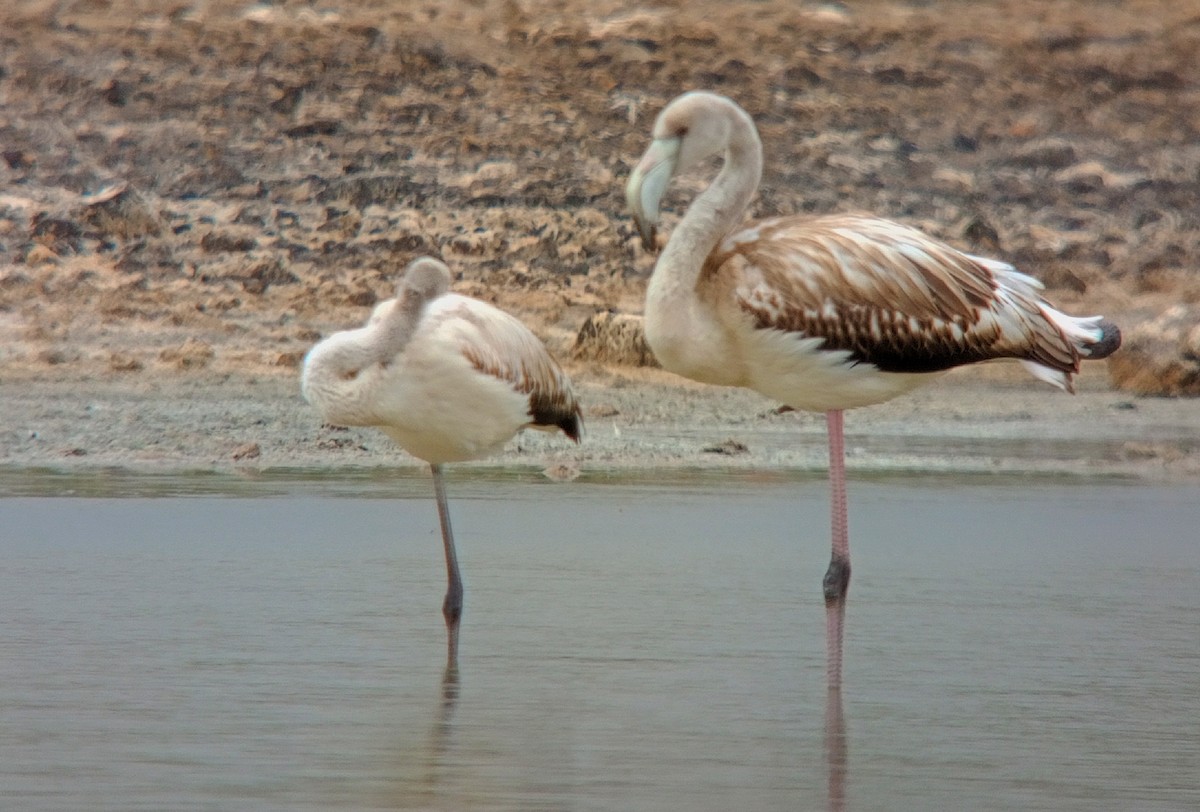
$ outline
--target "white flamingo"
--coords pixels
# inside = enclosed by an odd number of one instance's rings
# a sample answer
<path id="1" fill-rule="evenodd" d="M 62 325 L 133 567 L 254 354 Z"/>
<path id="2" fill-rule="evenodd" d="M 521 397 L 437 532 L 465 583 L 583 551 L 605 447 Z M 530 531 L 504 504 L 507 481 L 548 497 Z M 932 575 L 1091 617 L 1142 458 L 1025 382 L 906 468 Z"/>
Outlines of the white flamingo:
<path id="1" fill-rule="evenodd" d="M 365 326 L 333 334 L 314 346 L 304 361 L 301 392 L 329 424 L 378 427 L 412 455 L 430 463 L 446 558 L 449 585 L 442 608 L 448 630 L 449 664 L 456 664 L 458 632 L 462 611 L 463 589 L 450 521 L 442 467 L 446 463 L 477 458 L 496 451 L 523 427 L 561 431 L 578 443 L 582 427 L 581 412 L 569 380 L 539 340 L 519 320 L 489 304 L 449 292 L 451 277 L 445 263 L 423 256 L 408 265 L 396 298 L 379 303 Z"/>
<path id="2" fill-rule="evenodd" d="M 797 409 L 826 412 L 829 442 L 832 528 L 832 559 L 823 583 L 826 600 L 829 686 L 840 689 L 844 611 L 850 576 L 846 505 L 842 410 L 881 402 L 911 390 L 940 370 L 996 358 L 1017 358 L 1038 378 L 1070 392 L 1082 358 L 1104 358 L 1121 344 L 1118 328 L 1098 317 L 1076 318 L 1057 311 L 1040 297 L 1041 283 L 1003 262 L 966 254 L 902 224 L 863 215 L 792 216 L 742 223 L 762 173 L 762 146 L 751 117 L 730 99 L 706 91 L 679 95 L 662 110 L 653 127 L 652 142 L 628 180 L 627 200 L 648 251 L 655 250 L 660 201 L 672 177 L 719 153 L 724 163 L 713 183 L 694 200 L 668 240 L 649 280 L 645 306 L 645 339 L 665 369 L 704 383 L 747 387 Z"/>

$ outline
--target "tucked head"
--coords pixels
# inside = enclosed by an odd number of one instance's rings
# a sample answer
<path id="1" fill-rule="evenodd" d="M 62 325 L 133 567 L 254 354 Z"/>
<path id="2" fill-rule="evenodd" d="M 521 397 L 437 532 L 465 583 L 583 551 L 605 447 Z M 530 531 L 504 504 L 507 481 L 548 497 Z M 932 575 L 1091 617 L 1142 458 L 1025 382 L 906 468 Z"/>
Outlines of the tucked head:
<path id="1" fill-rule="evenodd" d="M 423 256 L 413 260 L 407 267 L 400 288 L 400 294 L 402 298 L 416 297 L 418 301 L 425 302 L 445 294 L 450 289 L 451 275 L 449 268 L 442 262 L 432 257 Z"/>
<path id="2" fill-rule="evenodd" d="M 424 256 L 412 261 L 406 268 L 396 299 L 378 305 L 368 324 L 371 344 L 378 362 L 385 363 L 404 350 L 416 329 L 429 302 L 447 293 L 450 287 L 451 275 L 447 266 L 435 258 Z"/>

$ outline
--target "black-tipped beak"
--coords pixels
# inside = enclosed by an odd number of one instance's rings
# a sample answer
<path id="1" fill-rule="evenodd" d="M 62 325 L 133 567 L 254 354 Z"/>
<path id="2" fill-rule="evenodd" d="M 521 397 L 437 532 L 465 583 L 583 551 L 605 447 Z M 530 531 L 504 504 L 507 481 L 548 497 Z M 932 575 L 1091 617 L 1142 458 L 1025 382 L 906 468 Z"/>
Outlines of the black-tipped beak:
<path id="1" fill-rule="evenodd" d="M 627 203 L 641 236 L 643 249 L 651 253 L 657 253 L 657 229 L 660 201 L 674 173 L 679 147 L 679 138 L 654 140 L 631 174 L 626 189 Z"/>

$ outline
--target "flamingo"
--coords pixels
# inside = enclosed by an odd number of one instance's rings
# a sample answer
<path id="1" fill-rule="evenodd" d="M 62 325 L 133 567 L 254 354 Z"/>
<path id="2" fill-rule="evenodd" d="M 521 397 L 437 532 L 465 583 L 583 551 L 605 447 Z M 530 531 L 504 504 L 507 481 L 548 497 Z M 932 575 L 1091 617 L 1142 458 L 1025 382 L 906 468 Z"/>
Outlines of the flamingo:
<path id="1" fill-rule="evenodd" d="M 521 429 L 559 430 L 578 444 L 582 428 L 581 410 L 569 380 L 538 338 L 520 320 L 485 302 L 449 292 L 451 277 L 447 265 L 432 257 L 421 257 L 408 264 L 396 298 L 378 304 L 364 327 L 335 333 L 313 346 L 303 363 L 301 393 L 330 424 L 378 427 L 409 453 L 430 464 L 449 579 L 442 610 L 448 630 L 448 664 L 456 664 L 459 626 L 463 607 L 463 586 L 453 537 L 443 473 L 444 463 L 474 459 L 496 451 Z"/>
<path id="2" fill-rule="evenodd" d="M 627 180 L 627 201 L 647 252 L 656 251 L 660 202 L 672 178 L 718 153 L 724 162 L 714 181 L 693 201 L 661 251 L 648 284 L 644 316 L 645 338 L 664 369 L 704 383 L 747 387 L 794 408 L 825 413 L 828 433 L 832 544 L 830 564 L 823 580 L 827 623 L 827 674 L 830 690 L 841 688 L 844 615 L 850 575 L 842 410 L 879 403 L 909 391 L 948 368 L 998 358 L 1016 358 L 1037 378 L 1071 393 L 1081 359 L 1105 358 L 1120 346 L 1120 330 L 1102 317 L 1073 317 L 1056 310 L 1040 296 L 1041 283 L 1002 261 L 966 254 L 911 227 L 867 215 L 786 216 L 742 223 L 762 174 L 762 145 L 751 117 L 730 98 L 698 90 L 674 98 L 653 123 L 652 142 Z"/>

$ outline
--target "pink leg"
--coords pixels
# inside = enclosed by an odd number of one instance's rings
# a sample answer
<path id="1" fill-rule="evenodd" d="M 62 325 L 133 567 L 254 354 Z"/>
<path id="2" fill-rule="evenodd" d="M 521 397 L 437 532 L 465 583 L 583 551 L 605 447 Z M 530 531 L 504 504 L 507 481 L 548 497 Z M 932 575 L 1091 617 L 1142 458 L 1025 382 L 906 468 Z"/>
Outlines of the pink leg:
<path id="1" fill-rule="evenodd" d="M 441 464 L 431 464 L 438 512 L 442 530 L 448 578 L 448 588 L 443 604 L 443 614 L 446 622 L 448 634 L 448 669 L 457 669 L 457 662 L 459 627 L 463 609 L 463 586 L 450 521 L 449 509 Z"/>
<path id="2" fill-rule="evenodd" d="M 850 566 L 844 455 L 843 414 L 841 410 L 832 410 L 826 413 L 829 446 L 831 498 L 832 550 L 830 564 L 823 581 L 827 619 L 827 664 L 828 686 L 830 690 L 840 690 L 841 685 L 844 615 L 851 570 Z"/>

